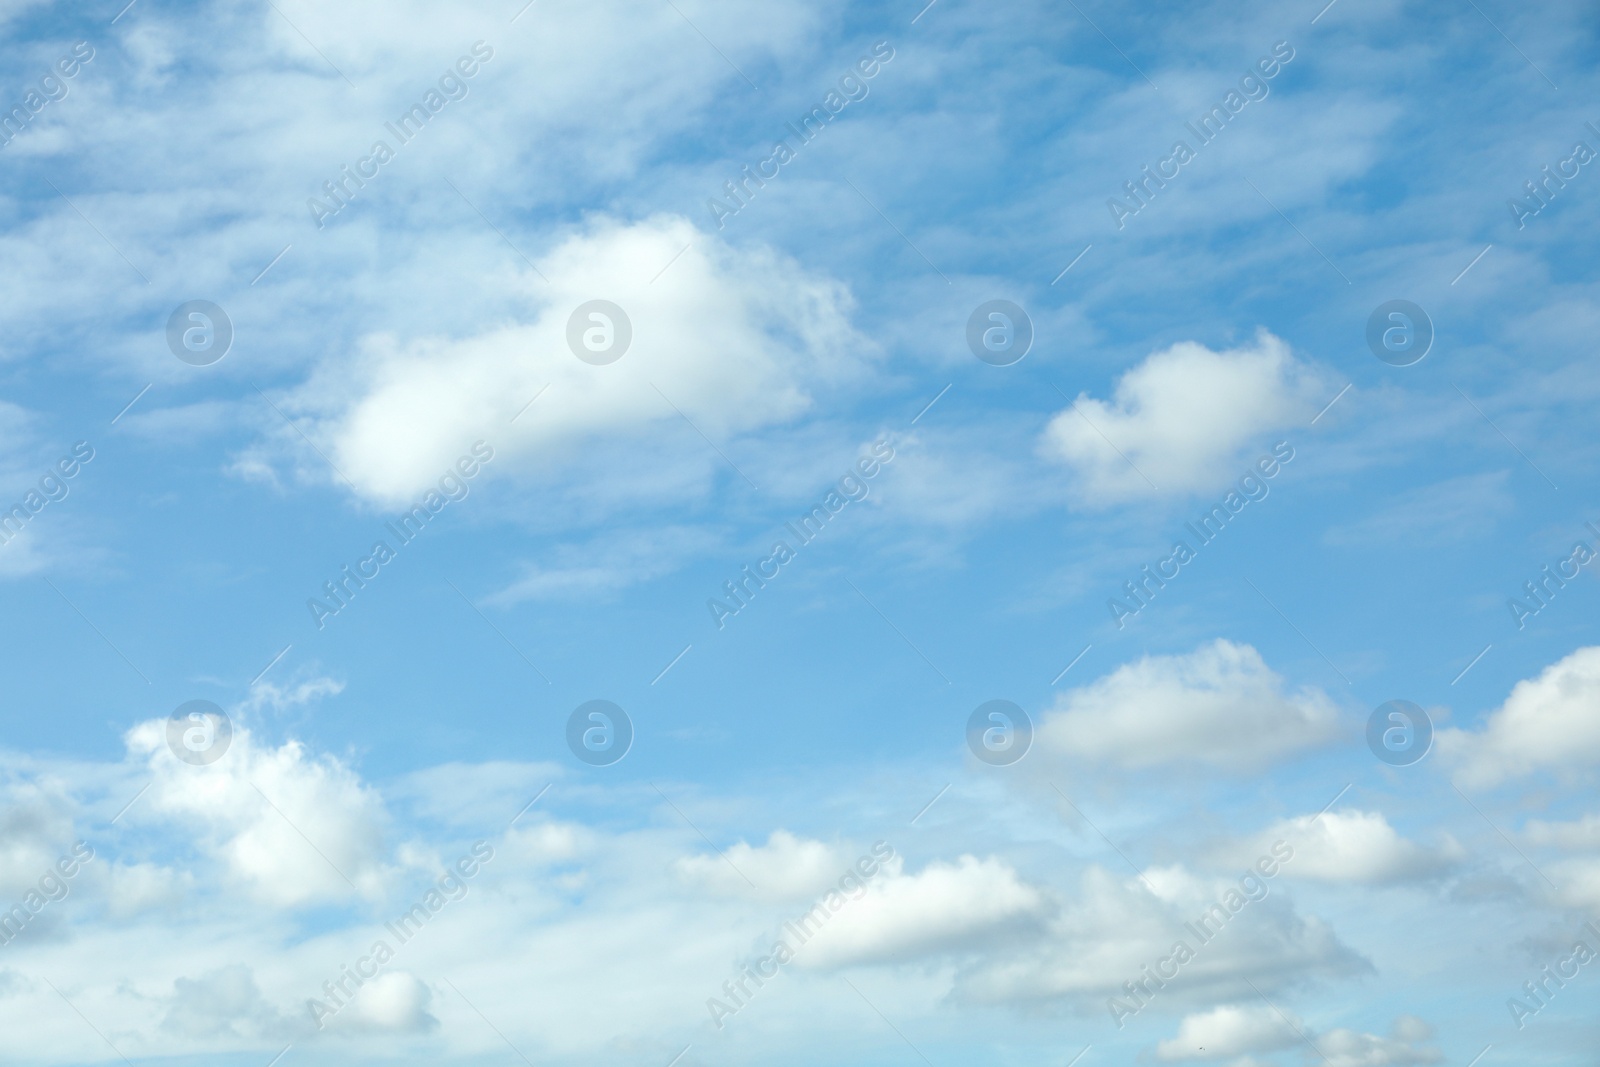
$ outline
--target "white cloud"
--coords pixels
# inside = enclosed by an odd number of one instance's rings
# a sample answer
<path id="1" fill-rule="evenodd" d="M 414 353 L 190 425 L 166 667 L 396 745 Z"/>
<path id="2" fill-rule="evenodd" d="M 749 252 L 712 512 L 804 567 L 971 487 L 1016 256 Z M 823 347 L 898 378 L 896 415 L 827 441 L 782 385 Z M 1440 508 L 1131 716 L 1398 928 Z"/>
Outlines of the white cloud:
<path id="1" fill-rule="evenodd" d="M 328 677 L 312 676 L 298 678 L 280 685 L 265 679 L 258 679 L 251 686 L 248 699 L 241 709 L 246 714 L 270 708 L 279 712 L 312 703 L 326 696 L 337 696 L 345 687 L 343 682 Z"/>
<path id="2" fill-rule="evenodd" d="M 69 857 L 74 833 L 73 822 L 63 802 L 33 785 L 19 784 L 12 787 L 4 807 L 0 807 L 0 897 L 9 898 L 20 896 L 34 887 L 60 858 Z"/>
<path id="3" fill-rule="evenodd" d="M 1281 872 L 1284 877 L 1334 883 L 1381 885 L 1421 879 L 1440 874 L 1464 857 L 1464 850 L 1448 836 L 1438 847 L 1427 847 L 1401 837 L 1380 812 L 1332 811 L 1319 815 L 1307 815 L 1280 821 L 1232 853 L 1239 862 L 1249 863 L 1278 840 L 1289 842 L 1295 850 L 1293 860 L 1282 865 Z"/>
<path id="4" fill-rule="evenodd" d="M 1340 1027 L 1318 1034 L 1291 1012 L 1280 1012 L 1268 1004 L 1241 1005 L 1225 1005 L 1183 1018 L 1176 1036 L 1158 1043 L 1156 1058 L 1170 1062 L 1229 1059 L 1279 1051 L 1310 1043 L 1305 1052 L 1330 1067 L 1398 1067 L 1441 1062 L 1444 1058 L 1438 1050 L 1418 1046 L 1433 1036 L 1433 1028 L 1418 1017 L 1403 1015 L 1396 1019 L 1387 1038 Z"/>
<path id="5" fill-rule="evenodd" d="M 1328 742 L 1339 733 L 1337 710 L 1325 692 L 1308 687 L 1289 694 L 1281 677 L 1268 668 L 1255 648 L 1219 639 L 1186 655 L 1148 656 L 1118 669 L 1088 686 L 1061 695 L 1054 710 L 1043 717 L 1039 733 L 1044 748 L 1071 760 L 1135 768 L 1201 763 L 1230 772 L 1254 771 L 1299 751 Z"/>
<path id="6" fill-rule="evenodd" d="M 1560 905 L 1592 913 L 1600 908 L 1600 855 L 1569 858 L 1541 865 L 1542 870 L 1547 870 L 1556 887 L 1551 895 Z"/>
<path id="7" fill-rule="evenodd" d="M 1295 1028 L 1304 1029 L 1304 1024 L 1290 1016 L 1287 1020 L 1265 1003 L 1244 1007 L 1232 1005 L 1220 1006 L 1204 1013 L 1192 1014 L 1183 1018 L 1176 1037 L 1160 1042 L 1157 1047 L 1157 1058 L 1169 1062 L 1201 1059 L 1205 1060 L 1226 1059 L 1250 1053 L 1269 1052 L 1289 1048 L 1301 1040 Z"/>
<path id="8" fill-rule="evenodd" d="M 767 900 L 790 900 L 813 896 L 836 882 L 849 868 L 854 859 L 854 854 L 819 841 L 799 838 L 780 828 L 772 832 L 765 846 L 756 846 L 740 841 L 722 850 L 724 855 L 699 855 L 684 857 L 676 863 L 680 875 L 690 882 L 721 895 L 750 896 Z"/>
<path id="9" fill-rule="evenodd" d="M 380 894 L 387 871 L 383 859 L 383 828 L 388 819 L 381 798 L 352 771 L 333 757 L 312 758 L 295 740 L 273 749 L 258 746 L 249 730 L 235 722 L 228 751 L 215 763 L 197 767 L 179 761 L 166 746 L 166 720 L 151 720 L 134 727 L 125 737 L 130 753 L 145 758 L 153 778 L 150 789 L 125 817 L 136 820 L 159 818 L 186 830 L 199 848 L 221 864 L 227 877 L 262 902 L 284 908 Z"/>
<path id="10" fill-rule="evenodd" d="M 1317 1048 L 1326 1059 L 1327 1067 L 1399 1067 L 1443 1062 L 1444 1058 L 1438 1049 L 1419 1047 L 1420 1042 L 1431 1039 L 1434 1032 L 1433 1027 L 1417 1017 L 1404 1015 L 1396 1019 L 1387 1038 L 1344 1028 L 1331 1029 L 1315 1038 Z"/>
<path id="11" fill-rule="evenodd" d="M 295 1023 L 279 1013 L 266 1001 L 258 987 L 252 970 L 242 963 L 214 969 L 193 979 L 184 977 L 177 978 L 161 1025 L 163 1029 L 182 1037 L 206 1039 L 225 1038 L 276 1038 L 291 1032 Z"/>
<path id="12" fill-rule="evenodd" d="M 433 484 L 480 438 L 495 450 L 489 476 L 516 471 L 548 481 L 562 465 L 582 460 L 579 449 L 625 445 L 689 454 L 698 468 L 722 463 L 698 435 L 717 441 L 793 419 L 811 408 L 814 391 L 856 375 L 872 345 L 849 325 L 850 297 L 840 284 L 809 274 L 793 261 L 761 248 L 733 248 L 679 217 L 661 216 L 633 224 L 597 217 L 537 261 L 548 284 L 529 274 L 520 282 L 521 310 L 512 318 L 466 337 L 367 335 L 352 358 L 327 365 L 282 405 L 293 414 L 309 416 L 331 462 L 368 499 L 391 505 L 406 503 Z M 621 306 L 631 322 L 632 342 L 620 361 L 595 367 L 578 359 L 567 345 L 568 320 L 578 306 L 599 297 Z M 291 430 L 280 426 L 276 437 L 298 457 L 305 448 Z"/>
<path id="13" fill-rule="evenodd" d="M 364 983 L 349 1004 L 329 1021 L 330 1028 L 339 1029 L 345 1028 L 396 1033 L 418 1033 L 435 1029 L 439 1022 L 428 1010 L 433 994 L 429 987 L 415 975 L 405 971 L 390 971 Z"/>
<path id="14" fill-rule="evenodd" d="M 191 873 L 152 863 L 114 863 L 106 866 L 85 865 L 84 876 L 87 881 L 103 881 L 102 891 L 110 914 L 119 919 L 127 919 L 149 911 L 175 908 L 193 888 L 194 879 Z"/>
<path id="15" fill-rule="evenodd" d="M 1036 937 L 1000 945 L 959 973 L 956 991 L 966 999 L 1031 1008 L 1060 1004 L 1116 1022 L 1107 998 L 1128 998 L 1124 983 L 1141 979 L 1142 969 L 1172 955 L 1176 940 L 1182 935 L 1194 957 L 1179 971 L 1180 978 L 1155 994 L 1156 1010 L 1167 1011 L 1255 995 L 1252 986 L 1266 992 L 1304 985 L 1310 979 L 1343 976 L 1370 970 L 1370 964 L 1341 942 L 1328 925 L 1314 916 L 1299 916 L 1281 893 L 1240 905 L 1222 933 L 1201 944 L 1184 930 L 1238 887 L 1238 883 L 1197 876 L 1179 865 L 1145 871 L 1154 893 L 1139 879 L 1116 879 L 1100 867 L 1090 867 Z"/>
<path id="16" fill-rule="evenodd" d="M 1588 814 L 1578 820 L 1563 822 L 1547 822 L 1540 820 L 1529 820 L 1523 831 L 1524 836 L 1531 844 L 1558 848 L 1569 851 L 1600 850 L 1600 815 Z"/>
<path id="17" fill-rule="evenodd" d="M 1490 787 L 1506 780 L 1540 772 L 1574 775 L 1600 764 L 1600 716 L 1593 711 L 1600 702 L 1600 646 L 1582 647 L 1544 670 L 1537 678 L 1517 682 L 1504 704 L 1489 715 L 1481 730 L 1444 729 L 1436 735 L 1441 757 L 1456 768 L 1464 785 Z"/>
<path id="18" fill-rule="evenodd" d="M 68 939 L 33 937 L 3 950 L 26 973 L 46 973 L 132 1057 L 264 1051 L 263 1063 L 311 1025 L 306 1004 L 380 938 L 395 943 L 384 922 L 404 912 L 445 863 L 464 853 L 456 829 L 489 830 L 495 851 L 456 902 L 402 947 L 393 963 L 332 1020 L 317 1040 L 348 1045 L 350 1059 L 383 1054 L 379 1042 L 433 1034 L 443 1063 L 488 1053 L 498 1040 L 477 1015 L 437 977 L 445 974 L 531 1058 L 606 1059 L 616 1042 L 689 1041 L 708 998 L 818 897 L 778 903 L 756 896 L 685 826 L 630 828 L 555 818 L 551 811 L 596 800 L 636 813 L 648 791 L 624 785 L 607 800 L 595 786 L 562 781 L 510 829 L 500 829 L 550 780 L 549 768 L 528 764 L 444 765 L 385 784 L 409 813 L 413 796 L 435 800 L 391 862 L 419 876 L 383 867 L 381 849 L 350 846 L 344 839 L 383 827 L 384 803 L 346 767 L 292 744 L 272 749 L 242 731 L 225 758 L 208 768 L 178 764 L 153 722 L 133 730 L 134 762 L 87 770 L 90 778 L 116 778 L 119 806 L 129 771 L 146 770 L 156 781 L 134 807 L 95 838 L 100 850 L 69 900 L 53 908 Z M 1058 865 L 1027 876 L 1005 858 L 950 849 L 911 871 L 894 857 L 798 951 L 794 967 L 729 1032 L 760 1045 L 837 1007 L 837 968 L 874 966 L 872 998 L 886 1012 L 918 1014 L 973 1001 L 1097 1012 L 1222 891 L 1223 882 L 1153 870 L 1163 897 L 1093 867 L 1069 897 L 1048 887 L 1072 882 Z M 1257 903 L 1199 957 L 1166 995 L 1175 1009 L 1238 992 L 1246 976 L 1267 992 L 1360 969 L 1360 962 L 1316 919 L 1301 919 L 1277 896 Z M 733 845 L 727 854 L 758 881 L 788 892 L 835 884 L 861 848 L 774 830 L 761 843 Z M 49 987 L 0 996 L 0 1017 L 43 1015 L 48 1022 L 29 1034 L 32 1062 L 76 1062 L 98 1055 Z M 298 836 L 272 838 L 257 783 L 366 891 L 370 874 L 381 874 L 367 900 L 358 900 Z M 588 1013 L 626 1002 L 616 1029 L 598 1037 Z M 137 906 L 109 912 L 99 905 L 124 892 L 141 896 Z M 275 870 L 248 861 L 267 847 L 277 850 Z M 713 836 L 718 807 L 692 815 Z M 307 903 L 349 904 L 320 911 L 308 931 Z M 877 1019 L 841 1023 L 851 1040 Z M 78 947 L 91 937 L 103 951 L 90 959 Z M 279 890 L 278 881 L 310 886 L 306 894 Z M 153 841 L 167 855 L 140 858 Z M 684 1046 L 662 1049 L 663 1064 Z"/>
<path id="19" fill-rule="evenodd" d="M 912 959 L 932 953 L 961 948 L 980 948 L 1008 927 L 1035 926 L 1049 908 L 1042 892 L 1022 881 L 1012 867 L 997 859 L 963 855 L 953 864 L 935 861 L 914 875 L 905 874 L 898 857 L 886 863 L 884 871 L 868 882 L 865 895 L 844 905 L 798 953 L 802 966 L 828 967 Z"/>
<path id="20" fill-rule="evenodd" d="M 1185 494 L 1215 491 L 1242 475 L 1254 449 L 1263 448 L 1266 436 L 1310 418 L 1323 388 L 1316 371 L 1294 357 L 1285 343 L 1262 329 L 1253 344 L 1218 352 L 1196 342 L 1181 342 L 1149 356 L 1119 378 L 1109 403 L 1080 393 L 1074 406 L 1053 417 L 1041 441 L 1044 454 L 1072 468 L 1089 503 L 1102 505 L 1157 493 Z"/>

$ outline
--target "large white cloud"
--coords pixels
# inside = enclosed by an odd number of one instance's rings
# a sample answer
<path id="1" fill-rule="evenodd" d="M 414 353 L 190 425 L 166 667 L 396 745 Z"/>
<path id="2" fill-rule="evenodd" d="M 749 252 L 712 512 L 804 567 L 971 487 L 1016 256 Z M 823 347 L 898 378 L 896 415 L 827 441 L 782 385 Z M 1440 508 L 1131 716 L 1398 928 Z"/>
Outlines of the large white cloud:
<path id="1" fill-rule="evenodd" d="M 324 369 L 281 404 L 292 414 L 307 415 L 332 465 L 364 496 L 387 505 L 403 504 L 432 485 L 481 437 L 495 450 L 490 477 L 512 468 L 547 481 L 584 446 L 683 450 L 705 468 L 723 463 L 700 433 L 721 447 L 730 437 L 791 419 L 809 410 L 815 392 L 857 373 L 872 346 L 849 325 L 850 296 L 842 287 L 762 248 L 733 248 L 677 216 L 632 223 L 594 218 L 537 262 L 548 284 L 529 273 L 522 281 L 522 313 L 462 337 L 369 335 L 352 358 Z M 568 345 L 568 323 L 579 306 L 597 298 L 619 305 L 631 324 L 631 343 L 619 361 L 600 367 L 580 360 Z M 298 457 L 305 452 L 293 431 L 283 427 L 276 437 Z M 338 480 L 324 468 L 319 478 Z"/>
<path id="2" fill-rule="evenodd" d="M 1308 687 L 1292 693 L 1253 647 L 1218 639 L 1185 655 L 1145 656 L 1082 688 L 1064 693 L 1040 724 L 1040 740 L 1047 750 L 1073 760 L 1132 768 L 1200 764 L 1232 772 L 1251 771 L 1332 739 L 1339 731 L 1337 710 L 1325 692 Z"/>
<path id="3" fill-rule="evenodd" d="M 1438 731 L 1437 740 L 1441 756 L 1456 769 L 1463 785 L 1492 787 L 1506 780 L 1543 772 L 1574 776 L 1592 770 L 1600 761 L 1600 717 L 1594 710 L 1600 706 L 1600 645 L 1580 648 L 1544 670 L 1537 678 L 1518 681 L 1503 704 L 1476 731 L 1452 728 Z"/>
<path id="4" fill-rule="evenodd" d="M 1305 423 L 1315 411 L 1323 387 L 1316 371 L 1293 355 L 1286 343 L 1263 330 L 1252 344 L 1217 352 L 1190 340 L 1154 353 L 1119 377 L 1109 402 L 1080 393 L 1073 405 L 1053 417 L 1041 442 L 1045 454 L 1073 470 L 1085 499 L 1092 504 L 1107 504 L 1158 493 L 1185 494 L 1213 491 L 1240 477 L 1252 455 L 1249 450 L 1269 446 L 1268 435 Z"/>

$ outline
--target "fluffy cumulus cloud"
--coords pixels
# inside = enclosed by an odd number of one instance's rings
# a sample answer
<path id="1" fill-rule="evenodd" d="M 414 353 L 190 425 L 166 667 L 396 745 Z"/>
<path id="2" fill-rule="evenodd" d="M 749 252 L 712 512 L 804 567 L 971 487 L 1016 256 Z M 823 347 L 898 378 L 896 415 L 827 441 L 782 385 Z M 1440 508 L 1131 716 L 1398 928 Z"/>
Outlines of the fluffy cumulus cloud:
<path id="1" fill-rule="evenodd" d="M 812 896 L 827 888 L 848 869 L 854 858 L 848 851 L 815 840 L 803 839 L 781 829 L 773 832 L 765 846 L 756 846 L 740 841 L 722 850 L 722 855 L 704 855 L 685 857 L 677 863 L 678 872 L 691 883 L 722 895 L 751 895 L 768 900 L 791 900 Z"/>
<path id="2" fill-rule="evenodd" d="M 258 987 L 252 969 L 242 964 L 235 964 L 207 972 L 194 978 L 180 977 L 174 981 L 172 994 L 160 1025 L 164 1031 L 180 1037 L 206 1039 L 269 1039 L 292 1033 L 298 1021 L 285 1016 L 268 1003 Z"/>
<path id="3" fill-rule="evenodd" d="M 1154 353 L 1119 377 L 1109 402 L 1083 394 L 1050 421 L 1041 444 L 1045 455 L 1066 465 L 1074 473 L 1084 500 L 1094 506 L 1160 493 L 1183 494 L 1212 492 L 1239 477 L 1254 450 L 1269 444 L 1267 437 L 1287 427 L 1300 425 L 1314 414 L 1324 386 L 1314 368 L 1294 356 L 1285 342 L 1262 330 L 1251 344 L 1217 352 L 1191 340 Z"/>
<path id="4" fill-rule="evenodd" d="M 333 466 L 367 499 L 396 506 L 434 485 L 477 439 L 494 448 L 493 473 L 512 469 L 544 481 L 583 447 L 686 448 L 706 466 L 717 461 L 698 433 L 717 441 L 793 419 L 811 408 L 815 392 L 855 375 L 872 346 L 849 325 L 851 299 L 843 287 L 763 248 L 733 248 L 679 217 L 662 216 L 635 223 L 595 217 L 538 260 L 539 275 L 523 278 L 523 313 L 463 337 L 369 334 L 350 358 L 330 364 L 281 403 L 292 414 L 305 417 Z M 598 366 L 580 359 L 569 345 L 569 323 L 580 306 L 598 298 L 612 302 L 625 316 L 593 311 L 578 316 L 578 347 L 608 349 L 632 335 L 620 360 Z M 253 469 L 267 461 L 259 450 L 241 458 L 241 469 Z M 296 435 L 284 428 L 280 443 L 293 449 Z"/>
<path id="5" fill-rule="evenodd" d="M 1339 732 L 1338 712 L 1326 693 L 1309 687 L 1291 693 L 1253 647 L 1219 639 L 1182 655 L 1148 656 L 1118 669 L 1088 686 L 1064 694 L 1040 725 L 1040 739 L 1046 749 L 1066 758 L 1087 763 L 1107 763 L 1131 769 L 1199 764 L 1238 773 L 1258 769 L 1305 749 L 1331 741 Z"/>
<path id="6" fill-rule="evenodd" d="M 350 769 L 332 757 L 314 757 L 298 742 L 290 741 L 275 749 L 260 745 L 249 730 L 235 723 L 227 751 L 212 764 L 198 766 L 179 761 L 167 745 L 167 719 L 139 723 L 125 738 L 131 755 L 145 760 L 152 778 L 149 789 L 127 814 L 130 821 L 158 821 L 185 834 L 217 864 L 227 881 L 263 903 L 287 908 L 377 895 L 391 870 L 385 860 L 383 832 L 388 818 L 381 798 Z"/>
<path id="7" fill-rule="evenodd" d="M 478 867 L 404 943 L 387 922 L 409 914 L 468 844 L 441 839 L 428 819 L 392 851 L 383 846 L 390 803 L 403 810 L 412 779 L 378 788 L 351 768 L 292 741 L 274 748 L 239 728 L 225 757 L 206 767 L 179 763 L 167 749 L 163 722 L 133 727 L 129 762 L 75 772 L 122 780 L 154 779 L 135 805 L 95 837 L 100 850 L 59 914 L 58 935 L 93 941 L 100 953 L 38 935 L 5 949 L 17 966 L 49 972 L 76 1005 L 108 1028 L 129 1057 L 264 1051 L 263 1063 L 292 1040 L 302 1055 L 354 1059 L 415 1049 L 422 1038 L 446 1061 L 491 1054 L 500 1040 L 482 1024 L 486 1016 L 529 1056 L 599 1062 L 622 1039 L 669 1060 L 683 1045 L 657 1050 L 654 1041 L 692 1040 L 706 1000 L 814 904 L 828 912 L 779 980 L 728 1028 L 757 1041 L 835 1009 L 840 969 L 873 969 L 869 980 L 914 1011 L 935 1010 L 939 1001 L 1096 1013 L 1148 964 L 1170 951 L 1174 932 L 1232 894 L 1235 884 L 1172 867 L 1151 871 L 1149 884 L 1071 862 L 1026 873 L 997 854 L 925 848 L 915 862 L 874 845 L 875 873 L 843 881 L 869 849 L 773 829 L 760 844 L 736 842 L 717 857 L 685 826 L 621 828 L 555 816 L 551 804 L 581 804 L 588 788 L 562 783 L 510 828 L 505 823 L 550 772 L 535 765 L 446 765 L 426 780 L 461 792 L 461 805 L 431 811 L 449 824 L 492 828 Z M 1232 928 L 1203 947 L 1165 998 L 1175 1012 L 1243 995 L 1246 978 L 1269 992 L 1361 971 L 1365 965 L 1319 919 L 1299 915 L 1275 888 L 1226 921 Z M 70 1015 L 29 1032 L 30 1063 L 92 1059 L 93 1031 L 72 1032 Z M 63 798 L 47 798 L 43 809 L 13 821 L 16 840 L 38 837 L 39 857 L 72 832 Z M 0 992 L 0 1020 L 33 1017 L 60 1003 L 48 986 Z M 397 954 L 372 973 L 360 964 L 382 940 Z M 598 1037 L 593 1018 L 626 1019 L 621 1037 Z M 308 1003 L 335 1003 L 339 1010 L 314 1018 Z M 617 793 L 632 808 L 644 793 Z"/>
<path id="8" fill-rule="evenodd" d="M 964 999 L 1035 1009 L 1060 1006 L 1120 1024 L 1147 1008 L 1163 1013 L 1254 995 L 1252 986 L 1268 992 L 1368 971 L 1371 966 L 1318 917 L 1300 915 L 1270 880 L 1254 879 L 1247 884 L 1203 877 L 1181 865 L 1147 871 L 1145 880 L 1115 878 L 1098 866 L 1090 866 L 1052 910 L 1042 928 L 967 963 L 958 974 L 955 992 Z M 1135 996 L 1133 983 L 1146 981 L 1146 967 L 1165 973 L 1169 981 Z M 1185 924 L 1202 924 L 1208 938 L 1201 940 Z"/>
<path id="9" fill-rule="evenodd" d="M 1600 646 L 1582 647 L 1544 670 L 1538 677 L 1517 682 L 1505 702 L 1477 730 L 1443 729 L 1436 736 L 1441 756 L 1455 768 L 1463 785 L 1488 787 L 1539 772 L 1578 777 L 1600 763 L 1600 717 L 1593 711 L 1600 703 Z"/>
<path id="10" fill-rule="evenodd" d="M 980 948 L 1002 938 L 1005 931 L 1035 926 L 1050 906 L 1042 891 L 1023 882 L 1009 865 L 997 859 L 963 855 L 954 863 L 933 862 L 916 874 L 906 874 L 898 860 L 891 860 L 884 875 L 868 883 L 865 895 L 840 910 L 805 947 L 800 959 L 803 965 L 825 967 L 874 962 L 910 960 L 945 951 Z"/>
<path id="11" fill-rule="evenodd" d="M 68 855 L 74 840 L 74 823 L 61 797 L 33 783 L 22 782 L 11 785 L 0 805 L 0 893 L 7 897 L 19 896 L 33 887 L 63 855 Z"/>
<path id="12" fill-rule="evenodd" d="M 438 1027 L 438 1020 L 428 1009 L 434 995 L 430 987 L 414 974 L 402 970 L 381 974 L 361 987 L 357 996 L 351 1000 L 349 1014 L 339 1013 L 330 1025 L 345 1029 L 405 1034 L 424 1032 Z"/>
<path id="13" fill-rule="evenodd" d="M 1251 841 L 1228 854 L 1242 863 L 1266 851 L 1274 840 L 1293 842 L 1295 860 L 1282 868 L 1286 877 L 1331 883 L 1380 885 L 1419 880 L 1442 874 L 1466 854 L 1459 844 L 1447 836 L 1438 846 L 1426 846 L 1402 837 L 1380 812 L 1332 811 L 1319 815 L 1307 815 L 1280 821 Z"/>

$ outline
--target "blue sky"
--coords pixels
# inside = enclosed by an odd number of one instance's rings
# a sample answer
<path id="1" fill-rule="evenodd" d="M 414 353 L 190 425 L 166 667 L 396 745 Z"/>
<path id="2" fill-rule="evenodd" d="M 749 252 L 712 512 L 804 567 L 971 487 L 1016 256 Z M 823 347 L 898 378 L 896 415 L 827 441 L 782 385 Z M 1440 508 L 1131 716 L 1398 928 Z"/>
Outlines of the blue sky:
<path id="1" fill-rule="evenodd" d="M 1588 233 L 1600 215 L 1594 15 L 1578 4 L 1047 5 L 769 3 L 321 5 L 293 2 L 0 6 L 0 119 L 15 111 L 1 160 L 0 503 L 27 516 L 0 548 L 9 713 L 0 747 L 0 902 L 18 931 L 0 946 L 1 1063 L 607 1063 L 1219 1063 L 1247 1067 L 1588 1062 L 1600 976 L 1573 948 L 1600 953 L 1600 716 L 1599 599 L 1582 544 L 1600 554 L 1591 341 L 1600 318 Z M 1390 699 L 1425 708 L 1435 737 L 1419 762 L 1389 766 L 1366 746 L 1368 716 Z M 592 699 L 621 706 L 634 730 L 626 755 L 596 767 L 568 748 L 568 717 Z M 1396 367 L 1368 347 L 1369 318 L 1391 300 L 1420 306 L 1435 334 L 1424 359 Z M 968 347 L 969 317 L 996 299 L 1024 308 L 1034 337 L 1023 359 L 998 367 Z M 968 716 L 998 698 L 1027 713 L 1032 746 L 998 766 L 968 750 Z M 194 300 L 219 305 L 234 331 L 221 359 L 178 359 L 167 322 Z M 633 339 L 611 364 L 578 358 L 568 321 L 595 299 L 621 307 Z M 444 877 L 425 927 L 358 985 L 332 986 Z M 1228 925 L 1157 989 L 1127 990 L 1219 901 Z M 169 717 L 198 699 L 226 718 L 232 739 L 185 763 Z M 332 617 L 307 605 L 382 540 L 393 553 Z M 793 554 L 731 618 L 708 606 L 783 541 Z M 792 155 L 731 215 L 725 188 L 783 141 Z M 335 214 L 325 188 L 382 142 L 385 157 Z M 1190 153 L 1134 213 L 1126 188 L 1184 141 Z M 1183 542 L 1192 553 L 1143 606 L 1124 593 Z M 826 929 L 774 964 L 783 924 L 820 907 Z M 1279 843 L 1294 853 L 1238 908 L 1228 894 Z M 403 545 L 389 527 L 449 476 L 421 535 Z M 405 144 L 388 127 L 421 102 L 429 119 Z M 807 544 L 788 529 L 820 503 L 830 519 Z M 815 108 L 838 112 L 805 144 L 790 128 Z M 1188 528 L 1218 505 L 1229 521 L 1204 545 Z M 1216 107 L 1227 122 L 1205 145 L 1190 128 Z"/>

